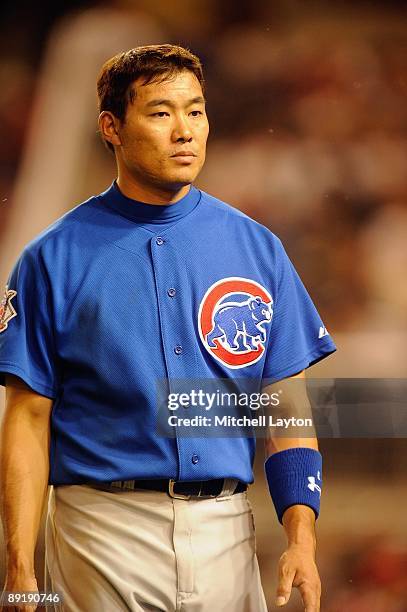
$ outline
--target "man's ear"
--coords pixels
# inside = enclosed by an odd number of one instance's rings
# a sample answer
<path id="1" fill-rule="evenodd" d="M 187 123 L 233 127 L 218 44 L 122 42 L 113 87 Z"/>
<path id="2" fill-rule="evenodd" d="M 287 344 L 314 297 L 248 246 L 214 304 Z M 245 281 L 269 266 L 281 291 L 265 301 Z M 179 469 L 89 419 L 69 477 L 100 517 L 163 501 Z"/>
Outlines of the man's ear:
<path id="1" fill-rule="evenodd" d="M 118 132 L 119 120 L 109 111 L 102 111 L 99 116 L 98 122 L 101 135 L 104 140 L 111 143 L 113 145 L 120 146 L 122 143 Z"/>

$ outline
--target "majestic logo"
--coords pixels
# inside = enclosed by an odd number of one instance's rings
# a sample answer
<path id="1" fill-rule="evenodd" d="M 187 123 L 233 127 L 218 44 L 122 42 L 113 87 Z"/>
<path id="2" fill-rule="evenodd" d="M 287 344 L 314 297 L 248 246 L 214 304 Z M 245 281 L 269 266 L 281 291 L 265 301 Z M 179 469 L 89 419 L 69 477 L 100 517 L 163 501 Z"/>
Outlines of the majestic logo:
<path id="1" fill-rule="evenodd" d="M 0 303 L 0 333 L 6 330 L 8 326 L 10 320 L 17 315 L 17 313 L 11 301 L 17 294 L 17 292 L 13 290 L 9 290 L 7 284 L 5 288 L 5 293 Z"/>
<path id="2" fill-rule="evenodd" d="M 256 363 L 264 354 L 267 335 L 267 326 L 271 324 L 273 299 L 266 289 L 253 280 L 239 277 L 229 277 L 216 282 L 209 287 L 201 302 L 198 317 L 198 326 L 201 339 L 205 347 L 212 356 L 220 362 L 230 368 L 241 368 Z"/>
<path id="3" fill-rule="evenodd" d="M 325 336 L 329 335 L 329 333 L 326 328 L 327 327 L 321 326 L 319 329 L 319 338 L 325 337 Z"/>

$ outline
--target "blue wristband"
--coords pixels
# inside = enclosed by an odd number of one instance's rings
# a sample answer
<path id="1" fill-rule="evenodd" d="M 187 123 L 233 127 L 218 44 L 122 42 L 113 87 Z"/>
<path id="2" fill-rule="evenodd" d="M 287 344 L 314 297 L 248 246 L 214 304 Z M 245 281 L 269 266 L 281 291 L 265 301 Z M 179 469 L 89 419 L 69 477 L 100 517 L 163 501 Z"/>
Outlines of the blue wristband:
<path id="1" fill-rule="evenodd" d="M 322 457 L 319 451 L 310 448 L 296 447 L 277 452 L 270 456 L 265 463 L 265 470 L 270 492 L 278 518 L 281 524 L 284 512 L 288 507 L 298 504 L 307 505 L 313 509 L 317 519 L 320 511 L 320 500 L 322 484 Z"/>

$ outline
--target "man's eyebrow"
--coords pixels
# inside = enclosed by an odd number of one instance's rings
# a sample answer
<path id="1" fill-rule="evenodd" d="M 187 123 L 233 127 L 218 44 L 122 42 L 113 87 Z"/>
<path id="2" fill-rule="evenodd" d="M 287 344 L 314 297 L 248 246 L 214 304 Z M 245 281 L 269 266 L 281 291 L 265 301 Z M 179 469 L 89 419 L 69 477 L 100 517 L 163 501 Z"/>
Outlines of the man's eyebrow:
<path id="1" fill-rule="evenodd" d="M 149 101 L 146 105 L 146 107 L 154 107 L 162 105 L 165 105 L 170 107 L 174 107 L 174 105 L 172 101 L 167 99 L 156 99 Z M 204 97 L 200 96 L 196 96 L 188 101 L 185 106 L 189 106 L 193 104 L 200 103 L 205 103 L 205 101 Z"/>

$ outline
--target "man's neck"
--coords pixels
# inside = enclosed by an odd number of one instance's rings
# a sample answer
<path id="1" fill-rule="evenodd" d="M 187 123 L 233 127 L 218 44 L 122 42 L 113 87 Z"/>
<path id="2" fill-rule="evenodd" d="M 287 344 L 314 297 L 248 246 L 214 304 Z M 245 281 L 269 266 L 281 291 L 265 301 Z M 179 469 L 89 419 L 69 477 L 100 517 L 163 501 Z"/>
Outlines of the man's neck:
<path id="1" fill-rule="evenodd" d="M 129 198 L 145 203 L 162 205 L 175 203 L 185 196 L 190 191 L 190 185 L 183 186 L 176 190 L 172 190 L 159 186 L 149 186 L 141 184 L 119 173 L 117 184 L 122 194 Z"/>

